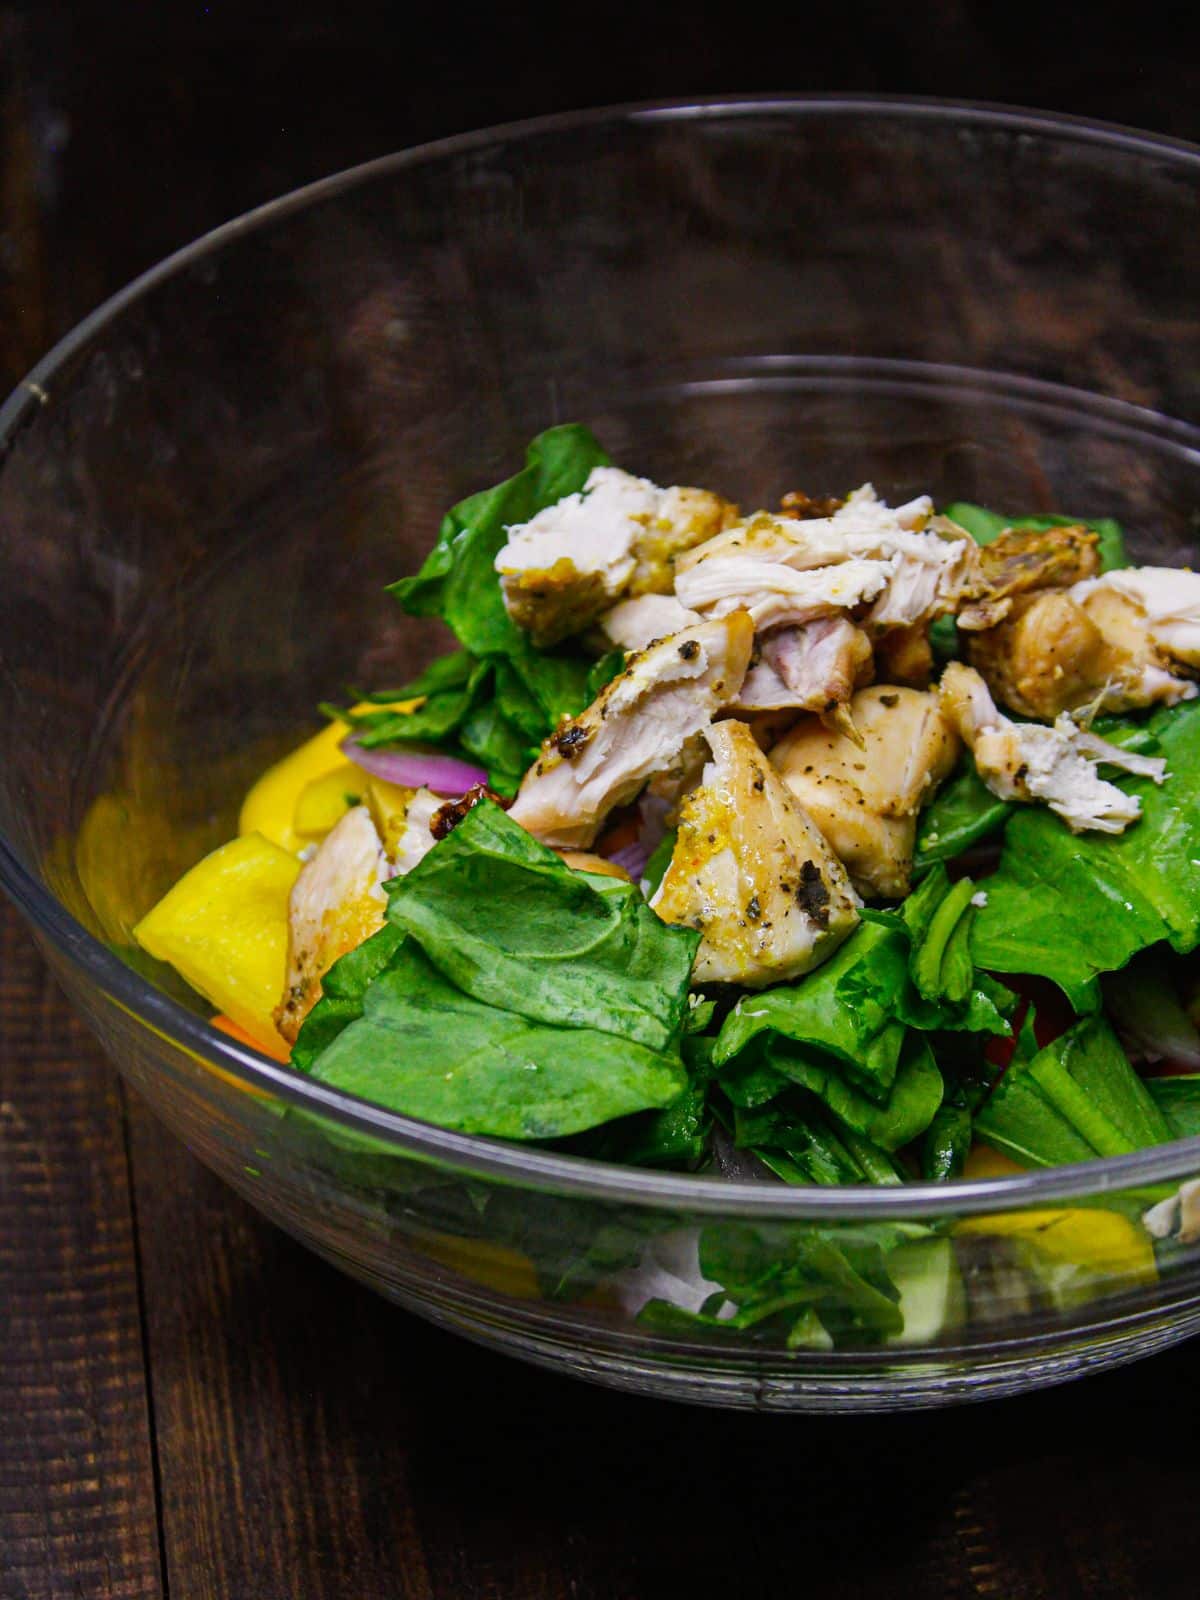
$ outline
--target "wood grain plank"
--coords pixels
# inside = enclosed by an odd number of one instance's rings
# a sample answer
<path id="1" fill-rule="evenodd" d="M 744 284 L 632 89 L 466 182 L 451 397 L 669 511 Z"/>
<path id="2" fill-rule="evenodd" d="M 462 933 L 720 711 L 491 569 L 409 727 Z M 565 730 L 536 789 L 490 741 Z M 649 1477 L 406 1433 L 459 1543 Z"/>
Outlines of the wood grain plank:
<path id="1" fill-rule="evenodd" d="M 120 1093 L 115 1076 L 53 986 L 23 924 L 7 904 L 0 904 L 0 1591 L 7 1600 L 54 1600 L 74 1594 L 124 1600 L 150 1600 L 161 1595 L 154 1487 Z"/>
<path id="2" fill-rule="evenodd" d="M 1191 1594 L 1200 1548 L 1190 1453 L 1200 1420 L 1191 1347 L 1079 1385 L 983 1407 L 882 1418 L 779 1418 L 705 1412 L 598 1390 L 510 1362 L 427 1327 L 348 1282 L 268 1226 L 139 1111 L 134 1146 L 171 1593 L 200 1597 L 346 1596 L 377 1600 L 611 1600 L 787 1592 L 797 1585 L 858 1600 L 992 1600 L 1105 1600 L 1145 1594 L 1169 1600 Z"/>

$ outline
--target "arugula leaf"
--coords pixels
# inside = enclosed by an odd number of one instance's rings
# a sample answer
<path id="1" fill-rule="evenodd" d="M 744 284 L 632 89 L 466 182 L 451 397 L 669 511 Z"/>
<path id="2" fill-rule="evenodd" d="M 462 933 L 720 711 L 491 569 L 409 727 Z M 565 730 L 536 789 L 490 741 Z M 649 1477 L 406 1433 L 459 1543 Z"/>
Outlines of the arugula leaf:
<path id="1" fill-rule="evenodd" d="M 1091 1012 L 1101 1004 L 1097 974 L 1119 969 L 1139 951 L 1164 939 L 1183 954 L 1200 943 L 1200 700 L 1157 712 L 1141 727 L 1154 737 L 1167 760 L 1168 778 L 1160 788 L 1147 779 L 1123 777 L 1119 786 L 1141 796 L 1142 818 L 1120 835 L 1074 834 L 1054 814 L 1041 807 L 1025 807 L 1009 822 L 999 869 L 986 880 L 987 904 L 979 911 L 970 936 L 976 964 L 993 971 L 1046 975 L 1060 986 L 1078 1012 Z"/>
<path id="2" fill-rule="evenodd" d="M 520 656 L 528 646 L 525 636 L 507 615 L 493 560 L 507 540 L 506 527 L 528 521 L 533 515 L 567 495 L 580 491 L 594 467 L 607 465 L 609 459 L 588 429 L 571 423 L 539 434 L 527 447 L 525 467 L 514 476 L 455 505 L 442 520 L 437 542 L 417 574 L 394 583 L 388 589 L 410 616 L 438 616 L 450 626 L 465 647 L 476 654 Z"/>
<path id="3" fill-rule="evenodd" d="M 387 919 L 410 934 L 447 978 L 475 999 L 559 1028 L 588 1028 L 625 1037 L 653 1050 L 663 1050 L 678 1038 L 687 1004 L 688 979 L 699 935 L 693 930 L 661 923 L 632 883 L 577 874 L 490 801 L 483 801 L 407 875 L 392 883 Z"/>
<path id="4" fill-rule="evenodd" d="M 680 1059 L 598 1030 L 544 1025 L 472 998 L 449 982 L 411 940 L 405 940 L 364 993 L 362 1015 L 348 1024 L 312 1062 L 312 1076 L 348 1092 L 444 1128 L 513 1139 L 554 1139 L 639 1110 L 670 1105 L 687 1086 Z"/>

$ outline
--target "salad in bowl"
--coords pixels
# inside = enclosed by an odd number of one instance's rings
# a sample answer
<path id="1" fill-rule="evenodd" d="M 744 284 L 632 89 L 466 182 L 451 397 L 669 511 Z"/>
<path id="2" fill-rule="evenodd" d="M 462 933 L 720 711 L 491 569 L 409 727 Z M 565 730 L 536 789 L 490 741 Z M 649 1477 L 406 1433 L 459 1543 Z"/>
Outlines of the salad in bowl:
<path id="1" fill-rule="evenodd" d="M 778 508 L 744 512 L 713 489 L 658 485 L 612 463 L 588 429 L 570 424 L 535 438 L 519 473 L 451 508 L 424 565 L 389 591 L 406 614 L 444 621 L 458 642 L 409 683 L 346 693 L 319 734 L 261 777 L 243 801 L 238 837 L 197 863 L 136 926 L 137 941 L 211 1002 L 218 1027 L 333 1088 L 439 1127 L 621 1164 L 793 1186 L 880 1186 L 996 1175 L 1132 1153 L 1200 1130 L 1200 573 L 1128 564 L 1119 526 L 913 499 L 893 508 L 870 486 L 787 492 Z M 596 1294 L 646 1323 L 749 1330 L 792 1347 L 934 1337 L 963 1319 L 965 1299 L 1002 1270 L 1057 1307 L 1117 1283 L 1153 1282 L 1158 1258 L 1200 1243 L 1200 1180 L 1149 1189 L 1115 1206 L 971 1218 L 954 1232 L 898 1222 L 834 1240 L 722 1226 L 634 1236 L 593 1271 Z"/>

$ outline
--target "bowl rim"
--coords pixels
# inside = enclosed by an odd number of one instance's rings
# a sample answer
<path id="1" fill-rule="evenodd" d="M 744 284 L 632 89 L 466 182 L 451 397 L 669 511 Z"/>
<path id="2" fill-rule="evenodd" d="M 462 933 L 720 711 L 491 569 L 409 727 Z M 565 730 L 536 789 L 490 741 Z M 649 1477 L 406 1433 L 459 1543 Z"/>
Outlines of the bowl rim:
<path id="1" fill-rule="evenodd" d="M 782 1220 L 855 1221 L 984 1213 L 1177 1181 L 1200 1172 L 1200 1136 L 1131 1154 L 999 1177 L 885 1187 L 778 1186 L 661 1172 L 551 1153 L 534 1146 L 446 1130 L 345 1094 L 237 1042 L 151 984 L 86 929 L 22 862 L 0 834 L 0 884 L 49 945 L 115 1004 L 186 1053 L 260 1091 L 397 1154 L 451 1165 L 464 1174 L 570 1195 L 648 1208 Z M 672 99 L 563 112 L 478 129 L 403 149 L 312 182 L 230 220 L 169 255 L 99 305 L 51 348 L 0 406 L 0 466 L 25 425 L 50 401 L 56 378 L 93 337 L 157 286 L 246 235 L 375 180 L 407 168 L 550 135 L 638 123 L 707 123 L 772 116 L 789 120 L 870 114 L 910 122 L 936 122 L 1093 144 L 1117 153 L 1155 159 L 1200 177 L 1200 145 L 1087 118 L 978 101 L 863 94 L 761 94 Z"/>

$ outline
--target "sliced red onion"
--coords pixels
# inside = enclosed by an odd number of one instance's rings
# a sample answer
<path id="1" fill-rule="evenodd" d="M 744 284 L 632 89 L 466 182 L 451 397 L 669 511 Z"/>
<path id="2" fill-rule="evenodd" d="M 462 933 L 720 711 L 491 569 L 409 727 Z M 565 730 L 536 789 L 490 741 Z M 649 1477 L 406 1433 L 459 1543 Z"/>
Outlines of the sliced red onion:
<path id="1" fill-rule="evenodd" d="M 402 749 L 375 750 L 363 747 L 351 734 L 341 742 L 340 748 L 347 757 L 364 771 L 387 782 L 408 788 L 427 788 L 435 794 L 458 798 L 475 785 L 487 785 L 488 775 L 485 769 L 445 755 L 428 747 L 415 744 Z"/>
<path id="2" fill-rule="evenodd" d="M 610 854 L 607 859 L 627 872 L 635 882 L 640 879 L 649 858 L 650 853 L 639 839 Z"/>
<path id="3" fill-rule="evenodd" d="M 665 818 L 671 803 L 645 791 L 638 801 L 639 827 L 636 840 L 609 855 L 608 859 L 625 870 L 635 882 L 640 881 L 650 858 L 665 834 Z"/>

